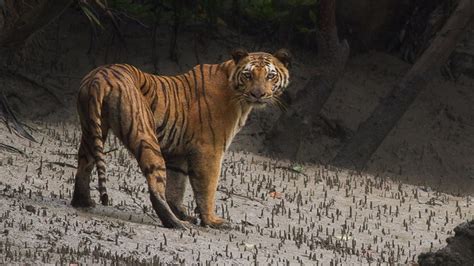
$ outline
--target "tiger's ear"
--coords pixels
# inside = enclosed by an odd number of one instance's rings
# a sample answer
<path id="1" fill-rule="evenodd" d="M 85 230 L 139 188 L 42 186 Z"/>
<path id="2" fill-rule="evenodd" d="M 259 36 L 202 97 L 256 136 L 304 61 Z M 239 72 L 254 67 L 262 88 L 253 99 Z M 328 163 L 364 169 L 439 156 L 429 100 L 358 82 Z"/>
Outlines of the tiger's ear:
<path id="1" fill-rule="evenodd" d="M 242 48 L 236 48 L 238 49 L 234 49 L 231 53 L 231 55 L 233 59 L 236 64 L 243 58 L 247 56 L 248 56 L 248 51 Z"/>
<path id="2" fill-rule="evenodd" d="M 290 52 L 286 49 L 280 49 L 272 55 L 277 59 L 282 63 L 283 63 L 285 67 L 289 67 L 291 64 L 291 60 L 292 60 Z"/>

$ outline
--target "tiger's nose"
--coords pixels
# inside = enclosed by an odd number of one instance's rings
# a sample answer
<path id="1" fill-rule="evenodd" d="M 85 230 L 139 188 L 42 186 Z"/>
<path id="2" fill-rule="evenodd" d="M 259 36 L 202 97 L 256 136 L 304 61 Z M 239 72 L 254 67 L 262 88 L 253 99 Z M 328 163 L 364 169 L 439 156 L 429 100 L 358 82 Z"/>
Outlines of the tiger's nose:
<path id="1" fill-rule="evenodd" d="M 266 96 L 266 93 L 264 91 L 258 90 L 256 91 L 252 91 L 250 92 L 251 96 L 257 99 L 260 99 Z"/>

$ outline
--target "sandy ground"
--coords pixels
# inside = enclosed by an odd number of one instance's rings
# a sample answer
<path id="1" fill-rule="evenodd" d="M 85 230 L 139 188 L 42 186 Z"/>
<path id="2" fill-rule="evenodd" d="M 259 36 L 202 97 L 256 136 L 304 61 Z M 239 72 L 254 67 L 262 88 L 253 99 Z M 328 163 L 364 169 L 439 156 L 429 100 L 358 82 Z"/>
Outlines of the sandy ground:
<path id="1" fill-rule="evenodd" d="M 22 262 L 26 263 L 85 263 L 113 263 L 232 264 L 314 264 L 318 265 L 384 263 L 409 263 L 416 260 L 417 254 L 442 247 L 456 225 L 474 217 L 474 203 L 471 197 L 457 197 L 433 191 L 425 187 L 417 187 L 379 178 L 327 168 L 320 165 L 295 165 L 245 152 L 229 152 L 225 158 L 217 200 L 217 213 L 231 221 L 233 230 L 217 230 L 193 226 L 184 232 L 163 228 L 150 207 L 145 181 L 132 157 L 114 139 L 109 137 L 107 163 L 108 186 L 112 200 L 111 206 L 98 206 L 92 209 L 78 210 L 70 206 L 78 132 L 74 125 L 60 123 L 56 124 L 34 123 L 34 134 L 39 143 L 33 143 L 19 138 L 1 127 L 1 143 L 16 147 L 20 152 L 3 152 L 0 156 L 0 263 Z M 192 197 L 188 195 L 186 199 L 190 210 L 194 209 Z M 94 189 L 93 197 L 98 201 L 98 194 Z M 96 175 L 91 186 L 95 188 Z"/>

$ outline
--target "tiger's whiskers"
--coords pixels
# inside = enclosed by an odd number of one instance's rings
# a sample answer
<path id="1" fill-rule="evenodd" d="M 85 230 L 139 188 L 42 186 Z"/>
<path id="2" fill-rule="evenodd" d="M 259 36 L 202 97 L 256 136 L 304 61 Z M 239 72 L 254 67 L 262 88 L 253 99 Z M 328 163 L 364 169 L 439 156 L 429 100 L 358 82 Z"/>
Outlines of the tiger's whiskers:
<path id="1" fill-rule="evenodd" d="M 286 112 L 288 108 L 287 107 L 286 103 L 285 103 L 280 99 L 277 97 L 272 97 L 271 100 L 271 104 L 278 107 L 282 112 Z"/>

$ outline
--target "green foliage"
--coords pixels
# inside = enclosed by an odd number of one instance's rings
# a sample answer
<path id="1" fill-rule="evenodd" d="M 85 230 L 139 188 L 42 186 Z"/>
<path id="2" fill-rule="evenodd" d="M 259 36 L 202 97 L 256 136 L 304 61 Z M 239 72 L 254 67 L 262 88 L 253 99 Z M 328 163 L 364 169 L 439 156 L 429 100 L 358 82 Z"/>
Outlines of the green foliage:
<path id="1" fill-rule="evenodd" d="M 153 5 L 153 1 L 142 1 L 139 3 L 135 1 L 129 0 L 113 0 L 111 1 L 110 2 L 110 6 L 115 9 L 125 12 L 130 15 L 134 16 L 138 18 L 143 18 L 153 14 L 151 12 Z"/>
<path id="2" fill-rule="evenodd" d="M 203 18 L 207 21 L 209 25 L 214 26 L 217 24 L 218 19 L 221 14 L 221 5 L 219 5 L 219 0 L 202 0 L 200 5 L 202 9 L 203 12 L 201 13 Z"/>
<path id="3" fill-rule="evenodd" d="M 265 21 L 269 23 L 277 22 L 283 18 L 287 17 L 289 15 L 289 11 L 284 9 L 279 8 L 274 2 L 273 0 L 259 0 L 255 1 L 247 1 L 247 4 L 244 9 L 244 13 L 249 17 L 258 21 Z"/>
<path id="4" fill-rule="evenodd" d="M 240 2 L 243 10 L 242 15 L 247 25 L 244 25 L 245 28 L 253 29 L 256 33 L 265 32 L 273 36 L 277 35 L 276 33 L 286 32 L 290 39 L 308 39 L 316 31 L 317 19 L 318 0 L 242 0 Z"/>
<path id="5" fill-rule="evenodd" d="M 121 12 L 129 16 L 147 23 L 153 21 L 156 14 L 154 13 L 156 2 L 159 1 L 147 0 L 143 1 L 123 0 L 110 0 L 109 3 L 111 9 L 117 12 Z"/>

